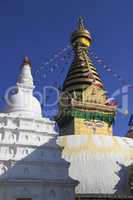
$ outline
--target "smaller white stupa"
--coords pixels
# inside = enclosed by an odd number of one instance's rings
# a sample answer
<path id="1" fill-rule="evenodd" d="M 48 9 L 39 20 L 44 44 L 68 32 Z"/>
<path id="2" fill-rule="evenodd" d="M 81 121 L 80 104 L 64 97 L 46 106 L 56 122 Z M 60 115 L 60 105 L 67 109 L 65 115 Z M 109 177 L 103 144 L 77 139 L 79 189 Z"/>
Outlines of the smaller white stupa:
<path id="1" fill-rule="evenodd" d="M 33 80 L 31 72 L 31 65 L 28 58 L 26 56 L 22 65 L 21 72 L 18 81 L 16 85 L 16 89 L 15 94 L 11 94 L 6 100 L 7 105 L 4 113 L 0 113 L 0 200 L 60 200 L 64 199 L 68 200 L 74 200 L 75 188 L 77 182 L 70 178 L 68 174 L 69 163 L 62 159 L 61 156 L 62 148 L 56 144 L 56 136 L 57 134 L 54 129 L 55 123 L 47 118 L 43 118 L 41 112 L 41 107 L 39 102 L 33 95 L 33 91 L 34 87 Z"/>
<path id="2" fill-rule="evenodd" d="M 25 57 L 23 63 L 21 67 L 21 73 L 18 79 L 16 87 L 16 93 L 5 100 L 7 100 L 7 106 L 5 111 L 8 113 L 19 113 L 22 115 L 24 115 L 32 117 L 41 117 L 41 107 L 39 102 L 33 95 L 33 91 L 35 87 L 33 83 L 33 78 L 31 72 L 31 64 L 28 58 L 29 57 Z"/>

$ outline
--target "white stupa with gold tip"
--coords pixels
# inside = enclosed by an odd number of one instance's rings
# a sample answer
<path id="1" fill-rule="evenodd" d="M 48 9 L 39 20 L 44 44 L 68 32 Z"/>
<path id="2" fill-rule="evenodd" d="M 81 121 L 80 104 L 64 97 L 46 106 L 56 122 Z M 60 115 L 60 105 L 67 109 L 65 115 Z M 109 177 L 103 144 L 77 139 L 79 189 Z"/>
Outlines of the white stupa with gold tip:
<path id="1" fill-rule="evenodd" d="M 12 95 L 8 98 L 6 99 L 7 101 L 7 105 L 6 112 L 9 113 L 19 113 L 22 115 L 33 117 L 35 116 L 38 117 L 42 117 L 41 112 L 41 107 L 39 101 L 33 95 L 33 91 L 35 87 L 33 83 L 33 78 L 31 72 L 31 64 L 28 58 L 29 57 L 25 57 L 22 65 L 21 66 L 21 72 L 18 79 L 16 86 L 16 93 Z"/>
<path id="2" fill-rule="evenodd" d="M 55 123 L 46 118 L 43 118 L 41 112 L 41 107 L 39 102 L 33 95 L 34 84 L 33 83 L 33 78 L 31 72 L 31 65 L 28 58 L 26 56 L 21 67 L 21 72 L 18 79 L 15 89 L 15 94 L 7 95 L 6 98 L 6 108 L 4 113 L 0 113 L 0 200 L 43 200 L 45 199 L 50 200 L 54 199 L 58 200 L 67 199 L 74 200 L 74 189 L 77 182 L 70 178 L 68 174 L 69 163 L 61 158 L 61 153 L 62 149 L 56 143 L 56 134 L 54 127 Z"/>

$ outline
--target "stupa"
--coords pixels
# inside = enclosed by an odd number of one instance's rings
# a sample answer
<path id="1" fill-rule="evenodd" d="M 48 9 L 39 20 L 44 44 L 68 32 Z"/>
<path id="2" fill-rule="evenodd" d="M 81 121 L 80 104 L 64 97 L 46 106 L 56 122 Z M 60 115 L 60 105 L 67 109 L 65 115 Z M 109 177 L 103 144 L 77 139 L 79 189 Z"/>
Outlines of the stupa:
<path id="1" fill-rule="evenodd" d="M 78 182 L 69 177 L 68 173 L 69 163 L 62 159 L 61 156 L 62 148 L 56 144 L 56 140 L 57 134 L 54 128 L 55 123 L 47 118 L 42 117 L 42 113 L 40 104 L 38 100 L 33 95 L 34 84 L 33 83 L 33 78 L 31 72 L 32 66 L 27 56 L 25 58 L 21 67 L 21 71 L 16 85 L 14 94 L 6 95 L 6 106 L 4 112 L 0 114 L 0 200 L 52 200 L 56 199 L 58 200 L 67 199 L 74 200 L 75 196 L 74 189 Z"/>
<path id="2" fill-rule="evenodd" d="M 60 131 L 58 139 L 58 144 L 65 149 L 63 149 L 63 157 L 66 161 L 70 162 L 69 175 L 73 178 L 79 181 L 79 183 L 76 188 L 76 198 L 79 199 L 133 199 L 132 191 L 133 185 L 133 166 L 132 168 L 133 160 L 133 139 L 130 138 L 114 136 L 112 127 L 114 123 L 117 108 L 115 102 L 110 101 L 106 93 L 105 88 L 96 68 L 90 58 L 88 49 L 92 42 L 90 32 L 84 27 L 83 18 L 79 18 L 78 23 L 78 27 L 71 37 L 71 44 L 75 54 L 75 56 L 67 75 L 62 88 L 59 106 L 59 113 L 57 116 L 57 121 Z"/>
<path id="3" fill-rule="evenodd" d="M 71 44 L 75 55 L 71 66 L 64 82 L 62 90 L 60 103 L 59 108 L 59 114 L 57 117 L 57 122 L 60 128 L 60 135 L 69 134 L 101 134 L 112 135 L 112 126 L 114 122 L 115 118 L 116 109 L 116 105 L 112 104 L 106 94 L 105 87 L 104 89 L 103 83 L 98 73 L 96 68 L 93 64 L 89 56 L 88 48 L 90 47 L 92 41 L 90 33 L 84 26 L 82 17 L 80 17 L 78 22 L 78 26 L 76 31 L 72 33 L 71 40 Z"/>

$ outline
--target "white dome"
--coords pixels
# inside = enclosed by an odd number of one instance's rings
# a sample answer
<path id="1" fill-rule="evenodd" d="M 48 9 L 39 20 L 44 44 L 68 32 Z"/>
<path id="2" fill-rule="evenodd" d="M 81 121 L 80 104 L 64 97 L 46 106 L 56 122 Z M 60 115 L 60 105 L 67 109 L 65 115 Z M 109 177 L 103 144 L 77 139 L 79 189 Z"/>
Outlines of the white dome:
<path id="1" fill-rule="evenodd" d="M 41 116 L 41 107 L 39 102 L 31 93 L 30 95 L 25 93 L 21 91 L 22 92 L 19 92 L 9 97 L 5 111 L 6 112 L 8 113 L 13 112 L 17 112 L 23 114 L 25 113 L 26 115 L 37 116 Z"/>

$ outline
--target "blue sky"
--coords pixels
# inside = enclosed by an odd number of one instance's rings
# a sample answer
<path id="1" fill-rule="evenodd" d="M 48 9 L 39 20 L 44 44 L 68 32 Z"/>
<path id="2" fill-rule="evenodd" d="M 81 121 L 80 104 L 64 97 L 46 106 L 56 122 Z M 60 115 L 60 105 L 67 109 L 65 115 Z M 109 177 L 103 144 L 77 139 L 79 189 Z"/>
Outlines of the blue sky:
<path id="1" fill-rule="evenodd" d="M 30 57 L 34 71 L 39 67 L 41 63 L 45 62 L 61 49 L 65 47 L 69 42 L 71 32 L 75 30 L 77 18 L 80 15 L 85 17 L 86 26 L 89 28 L 93 39 L 92 48 L 103 61 L 115 72 L 122 76 L 129 84 L 133 84 L 133 15 L 133 0 L 86 0 L 82 1 L 72 0 L 60 0 L 56 1 L 44 0 L 25 0 L 21 1 L 15 0 L 10 1 L 8 0 L 0 0 L 0 67 L 1 71 L 0 76 L 0 98 L 4 95 L 5 90 L 10 86 L 15 84 L 20 69 L 20 65 L 24 56 L 27 55 Z M 128 128 L 128 123 L 129 117 L 133 110 L 132 101 L 133 103 L 133 89 L 130 89 L 128 94 L 129 100 L 129 115 L 126 117 L 121 114 L 118 114 L 113 132 L 117 135 L 121 135 L 125 134 Z M 104 82 L 106 88 L 110 96 L 116 89 L 121 89 L 121 84 L 111 74 L 106 72 L 99 64 L 97 68 Z M 37 88 L 41 90 L 42 85 L 52 82 L 55 78 L 55 73 L 52 72 L 47 74 L 47 80 L 38 79 Z M 69 66 L 65 65 L 65 71 L 68 71 Z M 121 102 L 121 97 L 117 97 Z M 1 106 L 3 106 L 3 102 L 1 100 Z M 62 77 L 66 77 L 64 73 Z"/>

